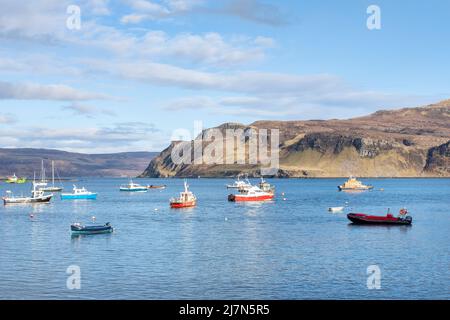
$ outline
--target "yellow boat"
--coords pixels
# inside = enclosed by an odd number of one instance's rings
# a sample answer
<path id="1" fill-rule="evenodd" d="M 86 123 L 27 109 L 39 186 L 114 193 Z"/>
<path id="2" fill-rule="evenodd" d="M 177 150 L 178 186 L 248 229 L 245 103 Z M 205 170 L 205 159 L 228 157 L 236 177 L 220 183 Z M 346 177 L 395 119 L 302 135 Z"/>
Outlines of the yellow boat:
<path id="1" fill-rule="evenodd" d="M 339 191 L 354 190 L 368 190 L 373 189 L 373 186 L 369 185 L 365 185 L 360 181 L 355 178 L 356 177 L 351 176 L 344 184 L 338 186 Z"/>
<path id="2" fill-rule="evenodd" d="M 6 183 L 15 184 L 22 184 L 27 182 L 27 179 L 25 178 L 19 178 L 14 174 L 15 175 L 8 177 L 5 181 Z"/>

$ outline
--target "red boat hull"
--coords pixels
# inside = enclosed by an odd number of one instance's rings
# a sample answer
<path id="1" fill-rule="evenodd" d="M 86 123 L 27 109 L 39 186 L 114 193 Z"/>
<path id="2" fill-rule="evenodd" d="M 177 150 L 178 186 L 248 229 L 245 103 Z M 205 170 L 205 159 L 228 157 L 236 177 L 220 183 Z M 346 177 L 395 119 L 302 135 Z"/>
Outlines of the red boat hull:
<path id="1" fill-rule="evenodd" d="M 253 202 L 258 201 L 263 201 L 272 200 L 274 197 L 274 195 L 255 196 L 249 196 L 233 195 L 229 195 L 228 198 L 229 201 L 238 202 L 249 201 Z"/>
<path id="2" fill-rule="evenodd" d="M 170 205 L 171 208 L 185 208 L 192 207 L 196 206 L 196 201 L 193 201 L 189 202 L 171 202 Z"/>
<path id="3" fill-rule="evenodd" d="M 411 225 L 412 221 L 412 218 L 408 216 L 404 219 L 392 216 L 376 216 L 358 213 L 349 213 L 346 217 L 355 224 L 363 224 L 392 225 Z"/>

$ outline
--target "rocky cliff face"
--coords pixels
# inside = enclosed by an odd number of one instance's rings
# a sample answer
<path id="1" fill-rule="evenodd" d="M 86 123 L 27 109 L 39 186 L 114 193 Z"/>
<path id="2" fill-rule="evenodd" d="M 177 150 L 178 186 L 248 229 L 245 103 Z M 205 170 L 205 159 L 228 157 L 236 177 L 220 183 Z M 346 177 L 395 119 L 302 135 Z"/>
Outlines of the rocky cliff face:
<path id="1" fill-rule="evenodd" d="M 427 155 L 427 159 L 425 169 L 428 172 L 432 172 L 440 176 L 444 176 L 446 177 L 450 176 L 450 140 L 444 144 L 437 147 L 434 147 L 430 149 Z"/>
<path id="2" fill-rule="evenodd" d="M 308 121 L 258 121 L 250 125 L 225 124 L 216 128 L 222 131 L 227 128 L 241 128 L 244 132 L 257 131 L 263 129 L 278 129 L 280 133 L 279 146 L 279 169 L 276 175 L 282 177 L 339 177 L 353 175 L 364 177 L 414 177 L 441 176 L 450 177 L 449 151 L 450 133 L 450 99 L 439 103 L 423 107 L 384 111 L 380 111 L 368 116 L 346 120 Z M 172 162 L 171 153 L 178 142 L 172 144 L 157 157 L 153 159 L 143 176 L 158 177 L 184 177 L 197 176 L 208 177 L 233 176 L 241 172 L 245 172 L 251 175 L 259 175 L 260 165 L 250 164 L 248 160 L 245 164 L 198 164 L 176 165 Z M 249 143 L 246 137 L 246 160 L 250 159 Z M 228 141 L 224 136 L 224 146 Z"/>

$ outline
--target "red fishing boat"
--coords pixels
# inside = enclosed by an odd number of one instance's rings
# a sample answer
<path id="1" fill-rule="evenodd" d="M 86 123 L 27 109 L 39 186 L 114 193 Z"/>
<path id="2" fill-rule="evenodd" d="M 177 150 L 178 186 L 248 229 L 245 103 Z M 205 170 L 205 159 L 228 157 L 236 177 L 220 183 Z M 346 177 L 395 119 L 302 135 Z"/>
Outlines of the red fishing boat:
<path id="1" fill-rule="evenodd" d="M 261 190 L 259 187 L 255 186 L 251 186 L 253 187 L 239 189 L 239 193 L 237 194 L 231 194 L 228 196 L 228 200 L 233 202 L 244 201 L 263 201 L 272 200 L 274 197 L 274 193 L 268 192 Z"/>
<path id="2" fill-rule="evenodd" d="M 388 212 L 386 216 L 379 216 L 371 215 L 360 213 L 349 213 L 346 217 L 355 224 L 366 224 L 389 225 L 412 225 L 412 217 L 408 215 L 408 211 L 405 209 L 401 209 L 398 218 Z"/>
<path id="3" fill-rule="evenodd" d="M 179 194 L 181 195 L 177 198 L 172 198 L 170 201 L 170 207 L 173 208 L 183 208 L 192 207 L 196 206 L 196 204 L 197 200 L 194 194 L 188 189 L 189 187 L 186 180 L 185 182 L 184 180 L 184 191 Z"/>

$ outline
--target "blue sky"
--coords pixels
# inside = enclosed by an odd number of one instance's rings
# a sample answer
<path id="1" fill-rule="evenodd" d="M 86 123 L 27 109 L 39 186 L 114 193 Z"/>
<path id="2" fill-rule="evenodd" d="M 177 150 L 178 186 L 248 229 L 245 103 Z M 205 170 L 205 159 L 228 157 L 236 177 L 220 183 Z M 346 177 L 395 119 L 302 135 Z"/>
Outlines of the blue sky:
<path id="1" fill-rule="evenodd" d="M 194 121 L 202 121 L 206 128 L 226 122 L 250 123 L 262 119 L 284 120 L 346 118 L 368 114 L 376 110 L 421 105 L 449 98 L 450 14 L 450 4 L 447 0 L 422 1 L 334 1 L 328 0 L 308 1 L 232 0 L 215 1 L 199 0 L 43 0 L 25 4 L 18 1 L 0 0 L 0 147 L 40 147 L 92 153 L 146 150 L 158 151 L 168 145 L 172 132 L 179 128 L 193 129 Z M 366 25 L 368 5 L 377 5 L 381 11 L 381 30 L 369 30 Z M 81 29 L 71 30 L 66 27 L 68 5 L 77 5 L 81 10 Z"/>

